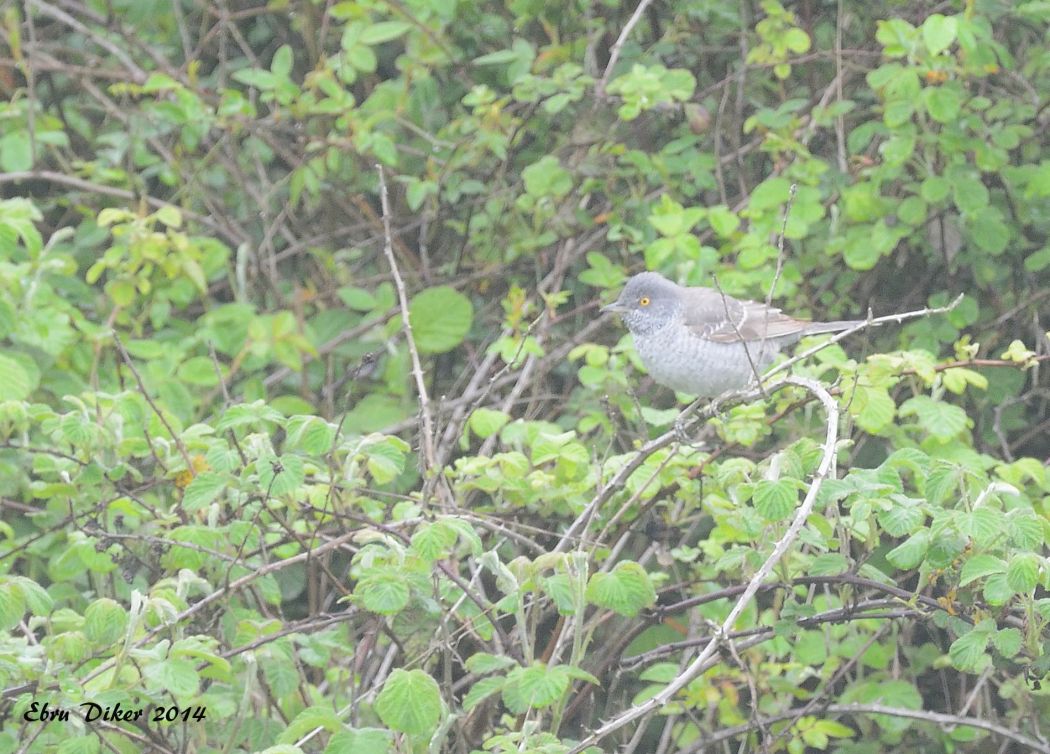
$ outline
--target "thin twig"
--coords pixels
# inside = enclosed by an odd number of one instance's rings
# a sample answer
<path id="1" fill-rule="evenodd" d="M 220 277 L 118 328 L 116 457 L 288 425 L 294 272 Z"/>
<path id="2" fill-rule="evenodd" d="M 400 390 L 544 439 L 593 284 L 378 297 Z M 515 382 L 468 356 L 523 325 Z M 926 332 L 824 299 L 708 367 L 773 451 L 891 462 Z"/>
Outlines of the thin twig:
<path id="1" fill-rule="evenodd" d="M 652 0 L 641 0 L 639 4 L 612 47 L 610 53 L 610 58 L 601 78 L 596 86 L 596 97 L 600 100 L 606 97 L 606 87 L 622 50 L 624 43 L 648 6 L 651 4 Z"/>
<path id="2" fill-rule="evenodd" d="M 401 276 L 393 250 L 389 203 L 385 174 L 381 165 L 377 164 L 376 168 L 378 172 L 384 235 L 384 252 L 389 263 L 398 295 L 403 331 L 407 342 L 412 364 L 412 372 L 418 392 L 421 417 L 421 446 L 426 472 L 436 472 L 437 466 L 434 444 L 434 434 L 432 413 L 417 347 L 413 336 L 409 313 L 409 306 L 404 282 Z"/>
<path id="3" fill-rule="evenodd" d="M 743 346 L 744 352 L 756 382 L 762 391 L 763 398 L 767 396 L 761 385 L 761 374 L 756 363 L 751 354 L 747 339 L 743 336 L 738 327 L 737 323 L 733 318 L 730 312 L 727 296 L 720 285 L 717 275 L 712 274 L 715 289 L 717 290 L 721 297 L 726 319 L 732 327 L 739 343 Z M 761 351 L 765 344 L 763 339 L 759 352 L 761 356 Z"/>
<path id="4" fill-rule="evenodd" d="M 174 430 L 165 416 L 153 400 L 145 386 L 144 382 L 118 335 L 114 331 L 113 338 L 124 362 L 132 373 L 144 398 L 170 435 L 185 463 L 188 471 L 195 476 L 196 472 L 189 455 L 188 451 L 181 438 Z"/>

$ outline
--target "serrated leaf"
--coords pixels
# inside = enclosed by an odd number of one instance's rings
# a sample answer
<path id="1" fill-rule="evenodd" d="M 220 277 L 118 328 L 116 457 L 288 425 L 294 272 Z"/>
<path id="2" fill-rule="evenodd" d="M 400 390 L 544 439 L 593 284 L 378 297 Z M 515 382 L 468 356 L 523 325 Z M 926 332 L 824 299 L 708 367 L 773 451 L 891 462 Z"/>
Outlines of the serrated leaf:
<path id="1" fill-rule="evenodd" d="M 798 493 L 796 483 L 790 479 L 781 479 L 779 480 L 761 480 L 756 484 L 752 497 L 756 510 L 768 521 L 779 521 L 788 517 L 797 505 Z"/>
<path id="2" fill-rule="evenodd" d="M 21 401 L 28 397 L 33 388 L 31 379 L 26 371 L 16 360 L 0 353 L 0 401 Z"/>
<path id="3" fill-rule="evenodd" d="M 299 449 L 306 453 L 318 456 L 326 454 L 331 450 L 335 435 L 335 427 L 330 423 L 316 416 L 293 416 L 287 422 L 287 440 L 286 449 Z"/>
<path id="4" fill-rule="evenodd" d="M 869 387 L 861 385 L 857 387 L 856 391 L 851 391 L 847 394 L 846 399 L 852 398 L 849 407 L 850 412 L 854 417 L 859 427 L 870 434 L 878 434 L 890 426 L 896 413 L 897 407 L 886 388 L 880 387 Z"/>
<path id="5" fill-rule="evenodd" d="M 0 630 L 7 631 L 15 627 L 21 621 L 26 609 L 25 599 L 20 589 L 11 580 L 0 584 Z"/>
<path id="6" fill-rule="evenodd" d="M 298 490 L 305 480 L 305 472 L 302 458 L 295 455 L 285 454 L 279 457 L 265 457 L 258 460 L 257 465 L 260 489 L 266 494 L 272 496 L 281 496 Z"/>
<path id="7" fill-rule="evenodd" d="M 430 523 L 423 523 L 411 537 L 411 549 L 426 561 L 431 562 L 447 557 L 456 543 L 458 536 L 456 531 L 441 521 Z"/>
<path id="8" fill-rule="evenodd" d="M 968 559 L 963 565 L 960 574 L 960 586 L 966 586 L 974 581 L 988 576 L 992 574 L 1005 574 L 1007 567 L 1006 562 L 999 558 L 989 554 L 977 554 Z"/>
<path id="9" fill-rule="evenodd" d="M 991 663 L 991 658 L 986 651 L 989 638 L 989 634 L 975 629 L 955 640 L 949 648 L 949 657 L 954 667 L 962 672 L 978 673 Z"/>
<path id="10" fill-rule="evenodd" d="M 369 571 L 359 581 L 355 587 L 353 594 L 368 611 L 383 615 L 393 615 L 404 609 L 408 604 L 410 597 L 410 586 L 405 576 L 396 569 L 388 567 L 377 567 Z"/>
<path id="11" fill-rule="evenodd" d="M 531 709 L 547 707 L 558 701 L 568 689 L 570 682 L 570 677 L 563 666 L 549 666 L 541 662 L 537 662 L 528 667 L 517 668 L 508 675 L 503 690 L 503 699 L 509 710 L 515 714 L 522 714 Z"/>
<path id="12" fill-rule="evenodd" d="M 916 416 L 920 426 L 940 441 L 947 442 L 961 433 L 967 428 L 969 421 L 965 411 L 959 407 L 925 396 L 917 396 L 910 399 L 900 406 L 899 412 L 901 416 Z"/>
<path id="13" fill-rule="evenodd" d="M 1010 560 L 1006 573 L 1006 580 L 1009 587 L 1019 594 L 1028 594 L 1033 593 L 1039 581 L 1039 571 L 1040 559 L 1035 553 L 1017 553 Z"/>
<path id="14" fill-rule="evenodd" d="M 900 537 L 912 534 L 922 526 L 926 517 L 925 513 L 917 502 L 911 502 L 895 501 L 893 505 L 889 510 L 881 511 L 877 517 L 881 526 L 893 537 Z"/>
<path id="15" fill-rule="evenodd" d="M 515 661 L 511 658 L 505 656 L 486 653 L 482 652 L 478 652 L 467 659 L 465 665 L 468 671 L 480 675 L 507 669 L 516 665 Z"/>
<path id="16" fill-rule="evenodd" d="M 886 557 L 888 561 L 898 568 L 904 570 L 912 569 L 921 563 L 929 548 L 931 540 L 930 530 L 926 529 L 921 529 L 900 545 L 887 553 Z"/>
<path id="17" fill-rule="evenodd" d="M 504 689 L 507 680 L 501 676 L 484 677 L 474 684 L 473 684 L 463 700 L 463 709 L 468 712 L 478 705 L 481 702 Z"/>
<path id="18" fill-rule="evenodd" d="M 101 598 L 91 603 L 85 610 L 83 630 L 87 638 L 96 645 L 108 646 L 116 643 L 123 635 L 128 623 L 128 615 L 122 606 L 114 600 L 107 598 Z"/>
<path id="19" fill-rule="evenodd" d="M 196 511 L 208 506 L 220 495 L 227 483 L 227 479 L 225 475 L 213 472 L 204 472 L 197 475 L 185 488 L 182 504 L 183 509 L 189 512 Z"/>
<path id="20" fill-rule="evenodd" d="M 586 597 L 589 603 L 612 610 L 617 613 L 629 617 L 634 617 L 642 610 L 655 604 L 656 594 L 648 574 L 640 564 L 632 561 L 621 561 L 608 573 L 596 573 L 590 578 L 586 591 Z"/>
<path id="21" fill-rule="evenodd" d="M 376 728 L 352 728 L 334 733 L 329 740 L 323 754 L 389 754 L 393 749 L 394 742 L 392 731 Z"/>
<path id="22" fill-rule="evenodd" d="M 386 681 L 375 702 L 375 709 L 381 719 L 389 728 L 415 736 L 425 737 L 436 729 L 442 710 L 440 692 L 437 682 L 423 670 L 417 669 L 409 670 L 395 669 Z"/>
<path id="23" fill-rule="evenodd" d="M 199 692 L 200 679 L 193 662 L 182 659 L 169 659 L 143 666 L 143 676 L 151 682 L 151 686 L 155 688 L 171 694 L 179 699 L 191 696 Z"/>
<path id="24" fill-rule="evenodd" d="M 982 505 L 964 517 L 964 532 L 972 537 L 975 545 L 979 548 L 987 547 L 1001 538 L 1005 527 L 1005 517 L 1002 512 L 987 505 Z"/>
<path id="25" fill-rule="evenodd" d="M 542 579 L 543 591 L 554 603 L 559 615 L 573 615 L 577 614 L 576 599 L 576 592 L 572 580 L 565 574 L 557 574 Z"/>

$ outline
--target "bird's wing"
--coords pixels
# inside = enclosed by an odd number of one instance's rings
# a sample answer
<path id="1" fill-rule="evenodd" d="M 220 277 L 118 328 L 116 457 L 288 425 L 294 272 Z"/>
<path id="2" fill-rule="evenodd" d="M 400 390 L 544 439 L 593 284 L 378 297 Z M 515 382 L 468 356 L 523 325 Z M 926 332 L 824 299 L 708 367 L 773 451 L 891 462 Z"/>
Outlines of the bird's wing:
<path id="1" fill-rule="evenodd" d="M 765 339 L 776 339 L 800 334 L 811 324 L 807 321 L 795 319 L 784 314 L 776 307 L 768 307 L 762 302 L 742 301 L 709 288 L 692 288 L 686 290 L 683 317 L 685 326 L 699 337 L 719 343 L 760 342 Z"/>

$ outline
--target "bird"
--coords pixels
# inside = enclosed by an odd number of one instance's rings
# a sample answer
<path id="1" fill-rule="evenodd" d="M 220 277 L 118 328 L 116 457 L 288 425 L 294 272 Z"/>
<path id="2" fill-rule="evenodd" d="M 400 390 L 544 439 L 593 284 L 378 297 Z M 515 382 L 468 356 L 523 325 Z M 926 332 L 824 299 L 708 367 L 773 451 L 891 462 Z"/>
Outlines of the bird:
<path id="1" fill-rule="evenodd" d="M 616 301 L 602 308 L 602 313 L 617 312 L 632 335 L 635 348 L 649 373 L 656 382 L 679 392 L 702 398 L 713 398 L 756 382 L 760 373 L 770 366 L 782 348 L 797 342 L 802 336 L 843 331 L 862 324 L 865 320 L 813 322 L 788 316 L 779 309 L 760 302 L 737 299 L 713 288 L 680 286 L 656 272 L 642 272 L 629 278 Z"/>

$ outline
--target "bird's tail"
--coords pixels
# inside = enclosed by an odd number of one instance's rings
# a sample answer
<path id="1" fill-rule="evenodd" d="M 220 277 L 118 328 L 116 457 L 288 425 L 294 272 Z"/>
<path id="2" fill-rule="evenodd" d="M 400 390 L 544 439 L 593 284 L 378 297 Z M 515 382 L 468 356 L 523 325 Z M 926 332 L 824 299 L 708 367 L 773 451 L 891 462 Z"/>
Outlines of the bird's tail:
<path id="1" fill-rule="evenodd" d="M 842 321 L 816 322 L 808 323 L 803 332 L 806 335 L 837 332 L 850 329 L 864 323 L 867 320 L 844 320 Z"/>

